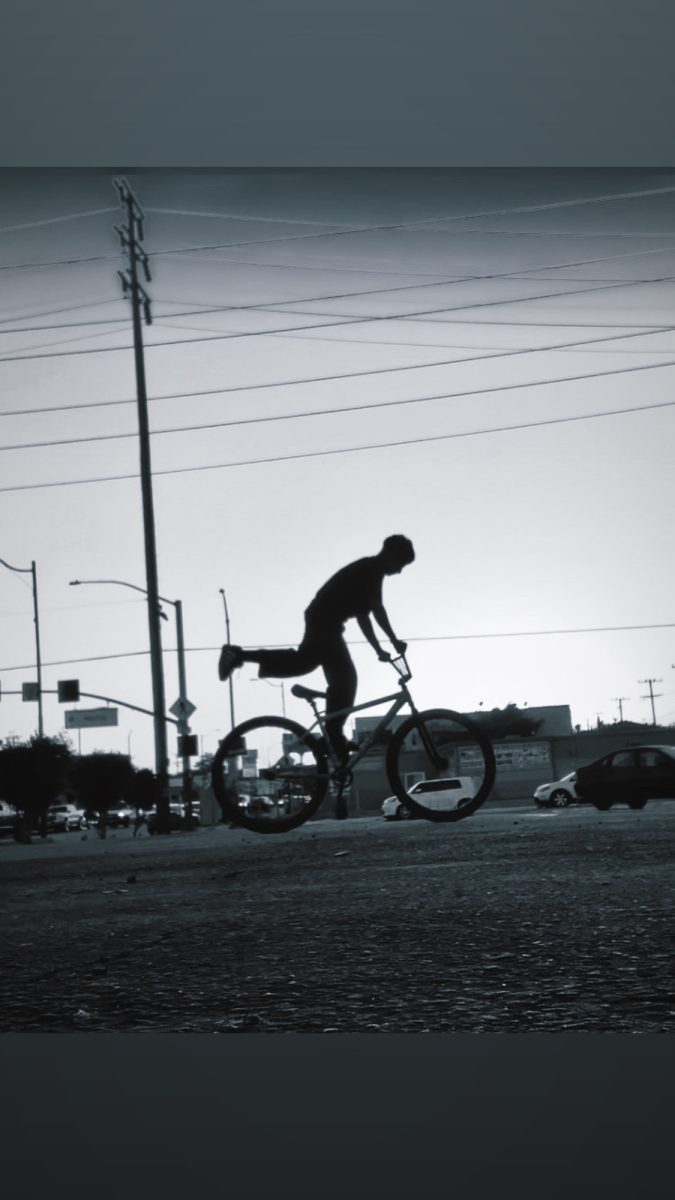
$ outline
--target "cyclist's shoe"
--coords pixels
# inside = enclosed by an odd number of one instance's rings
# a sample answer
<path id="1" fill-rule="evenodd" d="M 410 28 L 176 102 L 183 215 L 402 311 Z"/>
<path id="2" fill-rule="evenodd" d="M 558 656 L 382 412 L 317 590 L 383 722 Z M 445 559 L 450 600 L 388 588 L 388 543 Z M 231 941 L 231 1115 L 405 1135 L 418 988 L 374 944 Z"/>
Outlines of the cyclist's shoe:
<path id="1" fill-rule="evenodd" d="M 218 673 L 220 681 L 226 681 L 236 668 L 242 665 L 243 658 L 241 648 L 233 645 L 225 644 L 222 648 L 218 665 Z"/>

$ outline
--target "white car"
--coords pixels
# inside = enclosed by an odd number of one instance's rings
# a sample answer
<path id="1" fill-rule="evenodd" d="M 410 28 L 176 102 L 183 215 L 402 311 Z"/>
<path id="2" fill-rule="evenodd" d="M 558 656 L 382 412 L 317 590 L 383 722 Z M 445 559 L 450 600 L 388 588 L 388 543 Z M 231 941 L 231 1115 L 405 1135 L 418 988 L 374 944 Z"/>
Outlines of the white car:
<path id="1" fill-rule="evenodd" d="M 47 808 L 47 829 L 51 832 L 82 830 L 87 829 L 88 823 L 84 809 L 72 803 L 52 804 Z"/>
<path id="2" fill-rule="evenodd" d="M 576 771 L 572 771 L 559 780 L 542 784 L 535 789 L 534 796 L 535 803 L 541 807 L 552 807 L 563 808 L 580 801 L 575 787 L 576 779 Z"/>
<path id="3" fill-rule="evenodd" d="M 435 810 L 459 807 L 473 798 L 475 793 L 474 780 L 470 777 L 456 777 L 431 780 L 421 780 L 408 789 L 408 794 L 413 800 L 418 798 L 418 802 L 426 808 Z M 382 815 L 387 820 L 411 819 L 418 815 L 413 809 L 405 805 L 395 796 L 389 796 L 382 802 Z"/>

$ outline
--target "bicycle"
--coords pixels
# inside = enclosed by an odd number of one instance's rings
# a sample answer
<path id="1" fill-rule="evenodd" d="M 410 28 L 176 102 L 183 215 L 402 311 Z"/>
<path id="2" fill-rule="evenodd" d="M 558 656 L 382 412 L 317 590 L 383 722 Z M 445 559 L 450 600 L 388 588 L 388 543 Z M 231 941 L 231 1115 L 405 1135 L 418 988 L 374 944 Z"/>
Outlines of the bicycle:
<path id="1" fill-rule="evenodd" d="M 328 714 L 316 704 L 326 693 L 296 683 L 291 689 L 293 695 L 308 702 L 315 718 L 308 728 L 285 717 L 263 716 L 240 723 L 221 740 L 212 765 L 212 785 L 225 817 L 235 824 L 259 833 L 283 833 L 299 826 L 317 811 L 330 787 L 340 803 L 344 791 L 352 783 L 354 767 L 387 737 L 386 769 L 391 789 L 408 811 L 434 822 L 458 821 L 474 813 L 488 797 L 495 778 L 495 759 L 491 743 L 477 722 L 451 709 L 417 710 L 408 686 L 412 675 L 404 655 L 389 660 L 398 676 L 399 691 Z M 391 701 L 391 707 L 342 762 L 332 749 L 326 727 L 326 717 L 345 716 Z M 413 798 L 405 786 L 405 774 L 424 779 L 463 777 L 462 797 L 454 807 L 442 807 L 432 793 L 417 792 Z M 407 704 L 411 714 L 390 731 L 395 717 Z"/>

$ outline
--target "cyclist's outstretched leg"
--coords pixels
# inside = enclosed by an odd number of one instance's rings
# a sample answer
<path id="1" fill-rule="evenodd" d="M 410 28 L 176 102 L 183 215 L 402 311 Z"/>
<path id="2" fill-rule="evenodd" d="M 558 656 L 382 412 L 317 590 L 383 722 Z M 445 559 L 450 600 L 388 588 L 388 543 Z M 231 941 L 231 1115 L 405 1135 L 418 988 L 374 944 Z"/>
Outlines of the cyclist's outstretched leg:
<path id="1" fill-rule="evenodd" d="M 473 813 L 487 798 L 494 782 L 495 762 L 492 745 L 477 723 L 462 714 L 447 709 L 434 709 L 414 713 L 395 730 L 388 748 L 386 764 L 390 784 L 398 799 L 416 815 L 438 822 L 456 821 Z"/>

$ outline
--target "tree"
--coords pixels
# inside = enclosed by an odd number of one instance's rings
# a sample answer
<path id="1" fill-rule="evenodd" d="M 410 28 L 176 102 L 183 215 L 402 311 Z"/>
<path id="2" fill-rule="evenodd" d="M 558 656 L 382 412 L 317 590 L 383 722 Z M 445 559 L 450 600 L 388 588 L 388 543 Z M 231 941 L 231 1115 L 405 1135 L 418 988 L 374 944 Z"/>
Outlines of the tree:
<path id="1" fill-rule="evenodd" d="M 526 737 L 533 736 L 541 726 L 542 721 L 529 716 L 514 703 L 510 703 L 502 709 L 495 708 L 488 712 L 479 714 L 477 718 L 490 739 L 499 739 L 508 736 L 517 736 Z"/>
<path id="2" fill-rule="evenodd" d="M 105 836 L 107 811 L 112 805 L 131 798 L 135 771 L 128 756 L 115 752 L 94 751 L 90 754 L 77 757 L 73 762 L 71 781 L 82 806 L 88 814 L 98 811 L 100 822 L 100 832 Z"/>
<path id="3" fill-rule="evenodd" d="M 153 807 L 157 797 L 155 776 L 150 769 L 144 768 L 134 772 L 129 795 L 129 801 L 135 809 L 146 811 Z"/>
<path id="4" fill-rule="evenodd" d="M 26 741 L 15 738 L 7 739 L 0 748 L 0 788 L 6 800 L 17 808 L 21 816 L 17 832 L 17 840 L 31 842 L 31 828 L 38 827 L 41 836 L 46 836 L 46 810 L 56 799 L 67 778 L 69 765 L 72 759 L 72 749 L 69 742 L 62 736 L 51 738 L 35 736 Z"/>

